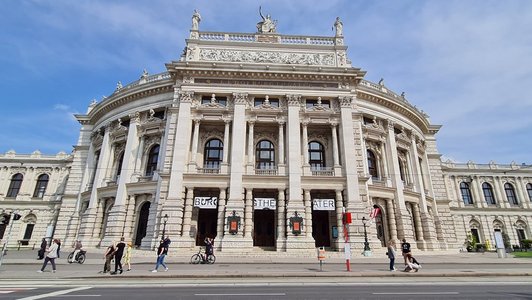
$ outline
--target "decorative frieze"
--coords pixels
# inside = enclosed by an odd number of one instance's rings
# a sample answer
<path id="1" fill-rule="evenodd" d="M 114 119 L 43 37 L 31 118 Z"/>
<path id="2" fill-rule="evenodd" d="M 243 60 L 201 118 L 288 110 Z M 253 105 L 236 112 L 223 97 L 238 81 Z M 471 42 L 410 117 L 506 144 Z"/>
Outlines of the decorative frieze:
<path id="1" fill-rule="evenodd" d="M 199 60 L 202 61 L 229 62 L 263 63 L 271 63 L 297 65 L 334 66 L 334 60 L 335 58 L 333 54 L 313 53 L 284 52 L 264 51 L 239 50 L 217 49 L 200 49 Z M 344 54 L 343 60 L 345 65 L 345 52 Z"/>

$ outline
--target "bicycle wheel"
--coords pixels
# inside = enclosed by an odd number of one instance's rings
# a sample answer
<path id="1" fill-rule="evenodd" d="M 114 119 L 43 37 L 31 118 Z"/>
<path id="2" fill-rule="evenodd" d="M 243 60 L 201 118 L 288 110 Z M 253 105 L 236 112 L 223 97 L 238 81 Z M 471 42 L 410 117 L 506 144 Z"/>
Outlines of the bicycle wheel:
<path id="1" fill-rule="evenodd" d="M 68 263 L 73 263 L 73 253 L 70 253 L 67 258 Z"/>
<path id="2" fill-rule="evenodd" d="M 202 259 L 200 255 L 199 254 L 195 254 L 193 255 L 192 255 L 190 263 L 193 264 L 198 264 L 200 263 Z"/>
<path id="3" fill-rule="evenodd" d="M 207 259 L 207 263 L 210 264 L 214 264 L 216 260 L 216 257 L 215 256 L 211 254 L 212 255 L 208 255 Z"/>
<path id="4" fill-rule="evenodd" d="M 86 258 L 86 255 L 82 253 L 80 253 L 77 257 L 77 261 L 79 264 L 83 264 Z"/>

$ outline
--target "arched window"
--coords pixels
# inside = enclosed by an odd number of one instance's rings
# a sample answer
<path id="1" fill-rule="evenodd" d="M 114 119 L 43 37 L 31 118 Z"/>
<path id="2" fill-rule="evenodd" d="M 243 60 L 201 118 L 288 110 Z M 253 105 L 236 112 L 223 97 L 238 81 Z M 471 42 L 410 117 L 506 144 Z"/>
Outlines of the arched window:
<path id="1" fill-rule="evenodd" d="M 46 190 L 49 179 L 49 177 L 47 174 L 43 174 L 38 177 L 34 192 L 33 197 L 38 198 L 43 198 L 44 194 Z"/>
<path id="2" fill-rule="evenodd" d="M 219 169 L 221 163 L 223 158 L 223 144 L 221 140 L 217 139 L 211 139 L 205 144 L 204 155 L 204 168 L 213 169 Z"/>
<path id="3" fill-rule="evenodd" d="M 528 196 L 530 201 L 532 202 L 532 184 L 530 183 L 528 183 L 526 187 Z"/>
<path id="4" fill-rule="evenodd" d="M 16 197 L 18 194 L 20 190 L 21 185 L 23 180 L 23 175 L 19 173 L 16 174 L 12 176 L 11 181 L 6 197 Z"/>
<path id="5" fill-rule="evenodd" d="M 377 167 L 377 162 L 376 157 L 373 151 L 369 150 L 367 150 L 368 170 L 368 171 L 372 178 L 377 179 L 379 178 Z"/>
<path id="6" fill-rule="evenodd" d="M 324 168 L 325 166 L 325 151 L 323 146 L 321 143 L 313 141 L 308 144 L 309 162 L 310 165 L 312 170 L 320 170 Z"/>
<path id="7" fill-rule="evenodd" d="M 492 186 L 488 183 L 486 182 L 482 184 L 482 188 L 485 200 L 487 204 L 494 205 L 496 204 L 495 198 L 494 198 Z"/>
<path id="8" fill-rule="evenodd" d="M 256 149 L 256 169 L 271 169 L 275 168 L 275 151 L 273 143 L 267 140 L 262 140 L 257 144 Z"/>
<path id="9" fill-rule="evenodd" d="M 119 176 L 120 176 L 123 163 L 124 157 L 124 152 L 123 152 L 119 155 L 118 162 L 118 163 L 116 171 L 116 179 L 118 182 Z"/>
<path id="10" fill-rule="evenodd" d="M 473 201 L 469 184 L 465 182 L 461 182 L 460 185 L 460 189 L 462 197 L 464 204 L 469 205 L 473 204 Z"/>
<path id="11" fill-rule="evenodd" d="M 150 149 L 146 166 L 146 171 L 145 175 L 148 176 L 153 176 L 154 172 L 157 168 L 157 165 L 160 147 L 159 145 L 155 145 Z"/>
<path id="12" fill-rule="evenodd" d="M 509 203 L 514 205 L 518 205 L 518 201 L 513 185 L 512 185 L 509 183 L 505 183 L 504 187 L 507 198 Z"/>

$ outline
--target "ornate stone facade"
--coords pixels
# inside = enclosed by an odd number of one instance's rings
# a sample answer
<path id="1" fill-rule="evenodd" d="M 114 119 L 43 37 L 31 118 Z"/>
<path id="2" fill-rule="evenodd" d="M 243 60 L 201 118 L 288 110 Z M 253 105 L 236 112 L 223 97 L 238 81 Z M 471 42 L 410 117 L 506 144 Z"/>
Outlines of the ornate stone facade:
<path id="1" fill-rule="evenodd" d="M 76 116 L 81 125 L 80 138 L 72 154 L 44 159 L 37 153 L 27 157 L 8 153 L 0 157 L 0 204 L 5 213 L 18 208 L 27 222 L 37 224 L 28 242 L 33 244 L 46 234 L 46 228 L 54 227 L 54 235 L 68 243 L 79 237 L 87 247 L 105 245 L 123 236 L 141 248 L 152 249 L 164 233 L 178 241 L 171 246 L 189 250 L 203 244 L 205 236 L 215 237 L 218 250 L 245 252 L 257 248 L 281 252 L 313 253 L 316 246 L 324 246 L 334 251 L 344 251 L 344 232 L 349 235 L 352 249 L 363 248 L 363 218 L 369 218 L 373 209 L 380 209 L 367 228 L 372 249 L 383 249 L 389 240 L 406 238 L 417 248 L 425 250 L 460 248 L 468 234 L 477 234 L 479 242 L 492 241 L 495 229 L 505 231 L 513 245 L 530 234 L 532 187 L 532 170 L 527 166 L 482 166 L 441 163 L 435 136 L 441 126 L 431 124 L 426 114 L 386 87 L 382 80 L 377 84 L 364 80 L 365 72 L 352 66 L 346 55 L 340 19 L 336 20 L 334 37 L 285 36 L 260 23 L 258 34 L 199 31 L 200 15 L 195 11 L 190 36 L 181 59 L 166 64 L 167 73 L 151 75 L 144 71 L 138 81 L 122 86 L 98 103 L 91 103 L 86 114 Z M 49 174 L 52 179 L 41 200 L 30 197 L 40 174 Z M 10 246 L 25 236 L 25 229 L 17 225 Z M 22 186 L 14 197 L 7 196 L 18 181 L 16 174 L 23 176 Z M 353 223 L 343 227 L 342 211 L 352 213 Z M 472 200 L 462 197 L 461 183 L 468 183 Z M 492 187 L 492 198 L 483 189 L 484 182 Z"/>

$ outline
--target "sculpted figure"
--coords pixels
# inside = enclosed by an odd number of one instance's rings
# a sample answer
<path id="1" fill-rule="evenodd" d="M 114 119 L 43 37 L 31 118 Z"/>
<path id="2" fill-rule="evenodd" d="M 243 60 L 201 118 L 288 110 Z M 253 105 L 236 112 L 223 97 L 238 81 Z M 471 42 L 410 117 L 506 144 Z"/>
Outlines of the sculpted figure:
<path id="1" fill-rule="evenodd" d="M 335 36 L 343 36 L 343 23 L 341 22 L 339 17 L 337 17 L 335 22 L 334 25 L 336 33 Z"/>
<path id="2" fill-rule="evenodd" d="M 276 25 L 277 21 L 272 20 L 270 15 L 268 13 L 266 17 L 264 17 L 261 11 L 261 7 L 259 7 L 259 13 L 262 19 L 262 21 L 258 23 L 257 24 L 257 28 L 260 33 L 275 33 L 276 31 Z"/>
<path id="3" fill-rule="evenodd" d="M 193 14 L 192 17 L 192 30 L 198 30 L 199 28 L 199 24 L 201 20 L 201 15 L 200 15 L 198 10 L 195 9 Z"/>

